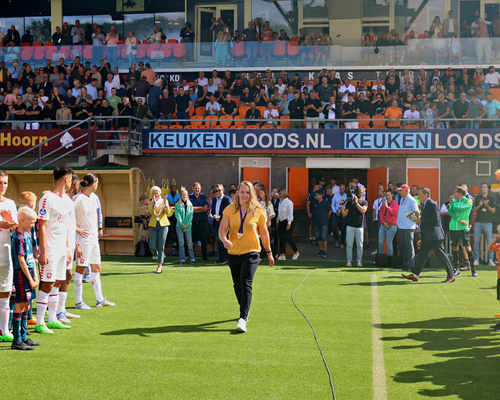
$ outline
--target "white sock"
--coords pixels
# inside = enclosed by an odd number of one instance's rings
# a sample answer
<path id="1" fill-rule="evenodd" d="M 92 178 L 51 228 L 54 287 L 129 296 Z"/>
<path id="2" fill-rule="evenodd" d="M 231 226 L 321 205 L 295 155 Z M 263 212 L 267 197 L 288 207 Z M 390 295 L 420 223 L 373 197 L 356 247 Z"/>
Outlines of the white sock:
<path id="1" fill-rule="evenodd" d="M 82 294 L 83 296 L 83 283 L 82 278 L 83 280 L 83 274 L 78 273 L 80 272 L 75 272 L 73 282 L 74 280 L 75 299 L 75 303 L 77 304 L 83 301 Z"/>
<path id="2" fill-rule="evenodd" d="M 7 335 L 9 333 L 8 324 L 10 315 L 9 298 L 9 297 L 5 298 L 0 298 L 0 335 L 3 336 Z"/>
<path id="3" fill-rule="evenodd" d="M 91 272 L 91 280 L 94 290 L 96 297 L 97 302 L 101 302 L 104 300 L 102 290 L 102 286 L 101 282 L 100 273 L 92 272 Z"/>
<path id="4" fill-rule="evenodd" d="M 48 302 L 49 294 L 39 290 L 38 293 L 36 301 L 37 309 L 37 325 L 44 324 L 45 324 L 45 314 L 48 306 Z"/>
<path id="5" fill-rule="evenodd" d="M 57 313 L 62 312 L 66 312 L 66 308 L 65 308 L 67 296 L 67 292 L 65 292 L 59 291 L 59 300 L 58 304 Z"/>
<path id="6" fill-rule="evenodd" d="M 48 305 L 49 313 L 49 317 L 48 322 L 51 323 L 56 321 L 57 319 L 57 310 L 59 298 L 59 288 L 55 287 L 54 286 L 49 294 Z"/>

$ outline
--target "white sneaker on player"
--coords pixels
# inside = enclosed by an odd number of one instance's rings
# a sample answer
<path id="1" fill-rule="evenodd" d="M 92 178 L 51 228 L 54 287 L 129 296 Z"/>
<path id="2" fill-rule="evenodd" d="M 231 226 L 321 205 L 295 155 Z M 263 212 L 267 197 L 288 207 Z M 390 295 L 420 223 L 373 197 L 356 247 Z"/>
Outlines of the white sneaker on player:
<path id="1" fill-rule="evenodd" d="M 490 260 L 488 264 L 488 265 L 493 267 L 496 266 L 495 262 L 492 260 Z"/>
<path id="2" fill-rule="evenodd" d="M 64 311 L 64 315 L 65 313 L 66 318 L 71 319 L 77 319 L 82 317 L 79 315 L 73 314 L 66 311 Z"/>
<path id="3" fill-rule="evenodd" d="M 235 329 L 238 332 L 246 332 L 247 330 L 247 322 L 245 319 L 241 318 L 238 321 L 238 322 Z"/>
<path id="4" fill-rule="evenodd" d="M 57 319 L 64 324 L 71 324 L 71 321 L 66 317 L 64 312 L 59 312 L 57 315 Z"/>
<path id="5" fill-rule="evenodd" d="M 292 256 L 292 260 L 297 260 L 299 258 L 300 254 L 301 253 L 297 252 Z"/>
<path id="6" fill-rule="evenodd" d="M 82 302 L 77 303 L 75 306 L 76 309 L 83 310 L 91 310 L 91 307 L 87 305 L 82 301 Z"/>
<path id="7" fill-rule="evenodd" d="M 474 260 L 474 266 L 478 266 L 479 264 L 479 260 Z"/>
<path id="8" fill-rule="evenodd" d="M 282 255 L 279 256 L 277 260 L 280 261 L 286 261 L 286 256 L 282 254 Z"/>
<path id="9" fill-rule="evenodd" d="M 116 303 L 111 302 L 106 299 L 108 298 L 103 298 L 105 299 L 101 302 L 97 302 L 96 305 L 96 307 L 113 306 L 116 306 Z"/>

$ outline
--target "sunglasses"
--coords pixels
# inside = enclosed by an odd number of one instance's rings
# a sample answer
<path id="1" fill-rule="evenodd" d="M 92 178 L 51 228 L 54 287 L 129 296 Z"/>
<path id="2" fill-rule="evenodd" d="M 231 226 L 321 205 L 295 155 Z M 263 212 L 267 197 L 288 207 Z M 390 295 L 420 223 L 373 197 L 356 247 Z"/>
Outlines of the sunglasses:
<path id="1" fill-rule="evenodd" d="M 215 190 L 216 193 L 221 191 L 219 190 Z"/>

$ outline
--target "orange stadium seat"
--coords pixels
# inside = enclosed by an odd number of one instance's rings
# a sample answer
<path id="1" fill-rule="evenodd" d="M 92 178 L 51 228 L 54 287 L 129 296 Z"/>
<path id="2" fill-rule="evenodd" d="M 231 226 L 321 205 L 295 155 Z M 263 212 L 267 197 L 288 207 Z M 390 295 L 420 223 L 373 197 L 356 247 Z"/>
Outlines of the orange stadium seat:
<path id="1" fill-rule="evenodd" d="M 416 124 L 408 124 L 404 127 L 407 129 L 420 129 L 420 126 Z"/>
<path id="2" fill-rule="evenodd" d="M 358 115 L 357 117 L 359 130 L 360 129 L 370 129 L 370 120 L 371 120 L 370 116 L 366 115 Z"/>
<path id="3" fill-rule="evenodd" d="M 290 119 L 290 116 L 288 115 L 283 115 L 281 116 L 280 117 L 280 126 L 284 128 L 285 129 L 289 129 L 290 127 L 290 121 L 286 121 Z"/>
<path id="4" fill-rule="evenodd" d="M 240 107 L 239 108 L 239 115 L 243 118 L 245 118 L 247 110 L 251 109 L 250 108 L 249 106 L 242 106 Z"/>
<path id="5" fill-rule="evenodd" d="M 205 112 L 205 107 L 199 106 L 197 107 L 196 107 L 195 111 L 195 115 L 198 116 L 203 116 L 203 115 Z"/>
<path id="6" fill-rule="evenodd" d="M 384 115 L 376 115 L 372 116 L 373 129 L 386 129 L 386 121 L 384 121 L 385 117 Z"/>
<path id="7" fill-rule="evenodd" d="M 218 121 L 219 117 L 216 115 L 209 115 L 205 116 L 205 126 L 209 128 L 211 128 L 215 127 L 215 126 Z"/>
<path id="8" fill-rule="evenodd" d="M 226 129 L 230 127 L 233 121 L 233 117 L 230 115 L 221 115 L 219 123 L 220 127 Z"/>

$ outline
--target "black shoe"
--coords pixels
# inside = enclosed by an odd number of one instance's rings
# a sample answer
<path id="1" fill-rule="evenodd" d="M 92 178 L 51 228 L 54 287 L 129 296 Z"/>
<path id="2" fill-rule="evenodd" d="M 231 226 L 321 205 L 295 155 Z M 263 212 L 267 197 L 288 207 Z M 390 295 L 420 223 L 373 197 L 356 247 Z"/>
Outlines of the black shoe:
<path id="1" fill-rule="evenodd" d="M 226 264 L 227 264 L 228 260 L 226 259 L 224 260 L 223 260 L 219 263 L 223 265 Z"/>
<path id="2" fill-rule="evenodd" d="M 28 331 L 27 329 L 26 334 L 28 336 L 32 334 L 29 330 Z"/>
<path id="3" fill-rule="evenodd" d="M 466 271 L 471 270 L 471 266 L 469 261 L 464 259 L 459 266 L 459 270 L 464 271 Z"/>
<path id="4" fill-rule="evenodd" d="M 181 265 L 185 265 L 185 261 L 181 261 L 180 264 Z"/>
<path id="5" fill-rule="evenodd" d="M 472 268 L 471 271 L 473 277 L 477 277 L 478 275 L 476 269 L 477 268 Z"/>
<path id="6" fill-rule="evenodd" d="M 209 261 L 207 257 L 203 257 L 203 261 L 207 262 L 208 261 Z"/>
<path id="7" fill-rule="evenodd" d="M 21 341 L 21 342 L 16 343 L 12 343 L 11 348 L 15 350 L 33 350 L 33 347 L 32 347 L 25 343 Z"/>
<path id="8" fill-rule="evenodd" d="M 188 262 L 192 265 L 196 265 L 196 261 L 193 260 L 193 261 Z"/>
<path id="9" fill-rule="evenodd" d="M 455 269 L 454 274 L 456 276 L 461 276 L 461 273 L 459 269 L 457 269 L 459 268 Z"/>
<path id="10" fill-rule="evenodd" d="M 41 346 L 41 343 L 33 341 L 30 339 L 28 338 L 25 340 L 22 341 L 29 346 L 33 346 L 31 347 L 37 346 Z"/>
<path id="11" fill-rule="evenodd" d="M 222 264 L 224 263 L 220 260 L 218 260 L 213 263 L 219 265 Z"/>
<path id="12" fill-rule="evenodd" d="M 500 323 L 496 323 L 498 324 L 492 325 L 489 327 L 496 331 L 499 331 L 500 333 Z"/>

